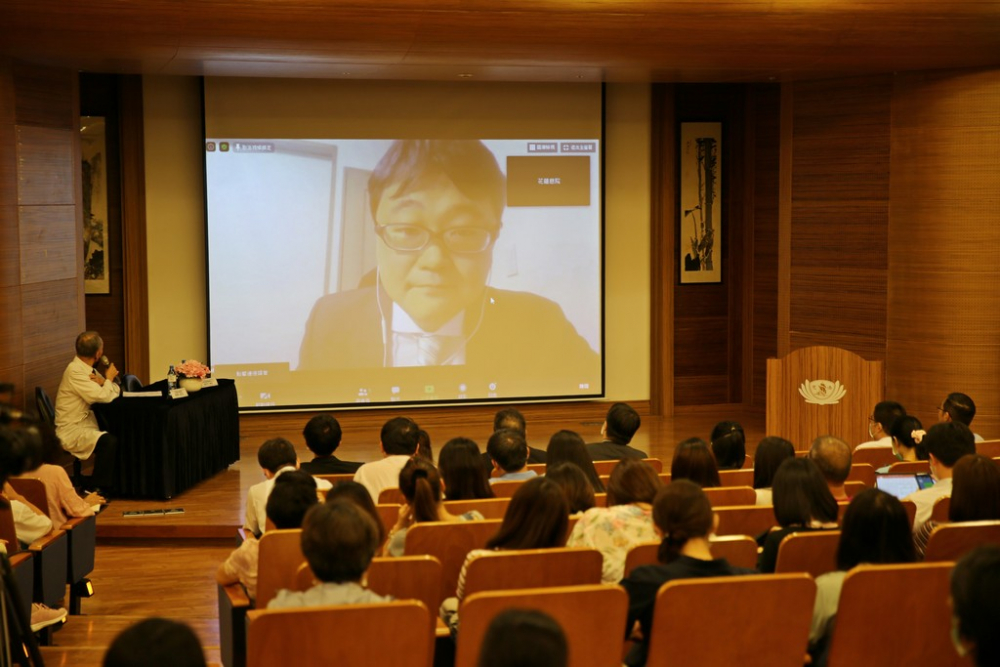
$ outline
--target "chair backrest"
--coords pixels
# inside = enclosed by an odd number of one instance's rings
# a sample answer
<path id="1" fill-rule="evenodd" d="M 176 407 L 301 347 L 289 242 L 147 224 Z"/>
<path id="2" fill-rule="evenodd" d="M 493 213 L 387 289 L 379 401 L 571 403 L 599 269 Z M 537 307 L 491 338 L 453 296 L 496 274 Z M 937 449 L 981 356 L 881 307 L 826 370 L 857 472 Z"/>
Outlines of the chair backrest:
<path id="1" fill-rule="evenodd" d="M 513 550 L 498 551 L 472 561 L 465 573 L 464 597 L 482 591 L 538 588 L 594 584 L 601 584 L 603 559 L 602 553 L 594 549 L 562 547 L 564 548 Z"/>
<path id="2" fill-rule="evenodd" d="M 750 576 L 701 578 L 675 580 L 664 585 L 657 594 L 647 662 L 647 667 L 693 667 L 705 665 L 739 665 L 743 667 L 801 667 L 805 655 L 816 589 L 815 582 L 806 574 L 776 574 Z M 725 628 L 725 640 L 720 640 L 719 628 Z"/>
<path id="3" fill-rule="evenodd" d="M 508 608 L 528 608 L 541 611 L 553 617 L 566 633 L 569 649 L 568 667 L 609 667 L 621 664 L 622 640 L 627 617 L 628 597 L 622 587 L 606 585 L 589 585 L 548 588 L 482 592 L 465 598 L 460 608 L 461 629 L 457 641 L 456 667 L 476 667 L 482 642 L 489 624 L 498 613 Z"/>
<path id="4" fill-rule="evenodd" d="M 828 667 L 875 667 L 911 665 L 971 665 L 958 657 L 950 639 L 949 579 L 953 563 L 925 563 L 898 565 L 862 565 L 850 571 L 844 579 L 839 601 L 836 625 L 832 635 Z M 877 642 L 871 633 L 877 628 Z"/>
<path id="5" fill-rule="evenodd" d="M 516 491 L 528 480 L 515 480 L 513 481 L 501 481 L 495 482 L 491 485 L 494 493 L 497 498 L 512 498 Z"/>
<path id="6" fill-rule="evenodd" d="M 942 561 L 955 561 L 971 549 L 982 544 L 993 544 L 1000 545 L 1000 521 L 974 521 L 942 524 L 936 527 L 929 538 L 925 554 L 925 561 L 929 562 Z"/>
<path id="7" fill-rule="evenodd" d="M 744 535 L 731 535 L 729 536 L 712 536 L 711 541 L 711 553 L 716 558 L 723 558 L 733 565 L 750 569 L 756 569 L 758 557 L 758 546 L 754 538 Z M 658 564 L 658 553 L 660 542 L 644 542 L 631 548 L 626 557 L 624 574 L 627 578 L 634 568 L 644 565 Z"/>
<path id="8" fill-rule="evenodd" d="M 773 511 L 773 506 L 768 505 L 764 506 L 727 506 L 713 507 L 719 518 L 719 524 L 716 530 L 716 535 L 744 535 L 755 536 L 767 531 L 777 523 Z"/>
<path id="9" fill-rule="evenodd" d="M 930 474 L 929 461 L 898 461 L 889 466 L 888 474 Z"/>
<path id="10" fill-rule="evenodd" d="M 405 504 L 406 500 L 399 488 L 392 487 L 384 489 L 380 492 L 378 499 L 377 504 L 393 504 L 397 505 Z"/>
<path id="11" fill-rule="evenodd" d="M 621 460 L 615 459 L 611 460 L 594 461 L 594 467 L 599 475 L 610 475 L 613 470 Z M 661 459 L 655 458 L 646 458 L 641 460 L 652 467 L 658 474 L 662 472 L 663 468 L 663 463 Z"/>
<path id="12" fill-rule="evenodd" d="M 907 514 L 911 528 L 914 522 L 916 511 L 916 504 L 910 500 L 900 500 L 902 505 Z M 841 524 L 847 508 L 850 504 L 850 500 L 845 501 L 838 501 L 838 524 Z"/>
<path id="13" fill-rule="evenodd" d="M 36 408 L 41 419 L 43 419 L 48 425 L 53 426 L 55 417 L 54 406 L 51 399 L 43 387 L 35 386 L 35 392 Z"/>
<path id="14" fill-rule="evenodd" d="M 936 500 L 932 508 L 931 519 L 938 523 L 946 523 L 949 521 L 950 505 L 950 496 L 944 496 Z"/>
<path id="15" fill-rule="evenodd" d="M 437 609 L 441 604 L 440 594 L 441 564 L 435 557 L 424 555 L 386 558 L 374 558 L 365 574 L 365 586 L 374 592 L 384 596 L 391 596 L 400 600 L 414 599 L 423 602 L 428 609 Z M 294 590 L 304 591 L 315 584 L 315 576 L 307 562 L 302 562 L 297 569 Z"/>
<path id="16" fill-rule="evenodd" d="M 258 577 L 256 607 L 260 609 L 265 608 L 268 602 L 283 588 L 294 589 L 299 565 L 305 560 L 301 550 L 301 529 L 287 529 L 285 530 L 269 530 L 260 539 L 258 562 Z"/>
<path id="17" fill-rule="evenodd" d="M 469 551 L 485 547 L 487 541 L 496 534 L 501 524 L 501 519 L 480 521 L 438 522 L 425 522 L 416 524 L 407 530 L 405 541 L 405 554 L 410 555 L 419 555 L 424 554 L 436 557 L 442 563 L 441 599 L 455 595 L 459 573 Z"/>
<path id="18" fill-rule="evenodd" d="M 980 454 L 989 458 L 995 458 L 1000 457 L 1000 440 L 986 440 L 975 443 L 976 453 Z"/>
<path id="19" fill-rule="evenodd" d="M 404 665 L 418 667 L 430 667 L 433 644 L 433 617 L 423 603 L 413 600 L 387 603 L 273 610 L 256 610 L 248 612 L 248 630 L 247 667 L 271 667 L 282 664 L 309 665 Z M 336 629 L 336 637 L 330 637 L 330 629 Z"/>
<path id="20" fill-rule="evenodd" d="M 45 514 L 49 515 L 48 497 L 44 483 L 40 479 L 11 477 L 8 480 L 14 489 Z"/>
<path id="21" fill-rule="evenodd" d="M 132 374 L 124 374 L 121 379 L 121 386 L 123 391 L 135 392 L 136 391 L 141 391 L 143 387 L 142 383 L 136 375 Z"/>
<path id="22" fill-rule="evenodd" d="M 345 481 L 353 481 L 354 477 L 354 473 L 348 473 L 344 474 L 323 474 L 313 475 L 313 477 L 327 481 L 332 485 L 335 485 L 340 482 Z"/>
<path id="23" fill-rule="evenodd" d="M 875 487 L 876 483 L 876 472 L 873 465 L 865 463 L 853 463 L 848 477 L 848 481 L 858 481 L 863 483 L 870 488 Z"/>
<path id="24" fill-rule="evenodd" d="M 872 447 L 861 449 L 855 449 L 852 454 L 852 464 L 868 464 L 877 469 L 882 467 L 889 466 L 898 461 L 891 447 Z"/>
<path id="25" fill-rule="evenodd" d="M 548 464 L 542 463 L 536 463 L 534 464 L 527 464 L 527 469 L 534 471 L 539 475 L 544 475 Z"/>
<path id="26" fill-rule="evenodd" d="M 376 509 L 383 527 L 387 539 L 388 533 L 394 526 L 398 519 L 400 508 L 400 504 L 377 504 Z"/>
<path id="27" fill-rule="evenodd" d="M 780 544 L 775 568 L 775 573 L 784 573 L 805 572 L 815 577 L 837 570 L 836 556 L 841 534 L 839 530 L 793 533 L 786 536 Z"/>
<path id="28" fill-rule="evenodd" d="M 740 486 L 736 487 L 727 487 L 705 488 L 704 491 L 713 507 L 718 506 L 729 506 L 752 505 L 756 505 L 756 492 L 752 487 L 746 486 Z"/>
<path id="29" fill-rule="evenodd" d="M 868 488 L 863 482 L 857 481 L 847 481 L 844 486 L 846 495 L 850 498 L 852 498 Z"/>
<path id="30" fill-rule="evenodd" d="M 12 510 L 5 495 L 0 492 L 0 525 L 0 540 L 5 540 L 8 555 L 13 555 L 21 551 L 20 545 L 17 539 Z"/>
<path id="31" fill-rule="evenodd" d="M 447 511 L 454 515 L 460 515 L 470 511 L 477 511 L 486 519 L 502 519 L 510 502 L 510 498 L 490 498 L 486 499 L 465 500 L 453 501 L 445 501 L 444 506 Z"/>
<path id="32" fill-rule="evenodd" d="M 753 469 L 741 469 L 739 470 L 724 470 L 719 472 L 721 482 L 720 486 L 726 487 L 743 486 L 753 487 Z"/>
<path id="33" fill-rule="evenodd" d="M 595 493 L 595 507 L 607 507 L 607 495 L 606 491 L 601 493 Z"/>

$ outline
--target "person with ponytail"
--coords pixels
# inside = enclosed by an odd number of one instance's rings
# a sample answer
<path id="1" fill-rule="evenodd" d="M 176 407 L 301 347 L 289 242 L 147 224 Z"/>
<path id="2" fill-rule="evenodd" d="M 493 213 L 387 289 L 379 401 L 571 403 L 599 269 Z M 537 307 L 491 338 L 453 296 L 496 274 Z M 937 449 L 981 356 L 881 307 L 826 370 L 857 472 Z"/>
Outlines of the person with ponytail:
<path id="1" fill-rule="evenodd" d="M 383 551 L 383 555 L 395 557 L 404 555 L 406 533 L 409 527 L 418 522 L 451 522 L 475 520 L 482 520 L 484 516 L 475 510 L 459 515 L 452 515 L 444 507 L 442 503 L 443 484 L 437 468 L 425 458 L 417 456 L 408 460 L 399 475 L 399 487 L 407 503 L 400 506 L 398 520 L 390 532 Z"/>
<path id="2" fill-rule="evenodd" d="M 635 642 L 624 663 L 630 666 L 645 665 L 657 593 L 663 584 L 680 579 L 756 574 L 753 570 L 733 566 L 724 559 L 712 558 L 709 539 L 719 522 L 709 500 L 699 485 L 687 480 L 678 480 L 664 487 L 657 495 L 653 504 L 653 516 L 656 532 L 662 539 L 658 554 L 659 564 L 638 567 L 620 583 L 629 594 L 629 611 L 625 634 L 630 636 L 637 622 L 643 638 Z"/>
<path id="3" fill-rule="evenodd" d="M 922 438 L 926 435 L 920 420 L 916 416 L 905 415 L 895 420 L 889 430 L 893 453 L 898 461 L 909 462 L 928 460 L 928 452 Z M 888 473 L 889 465 L 876 470 L 880 474 Z"/>

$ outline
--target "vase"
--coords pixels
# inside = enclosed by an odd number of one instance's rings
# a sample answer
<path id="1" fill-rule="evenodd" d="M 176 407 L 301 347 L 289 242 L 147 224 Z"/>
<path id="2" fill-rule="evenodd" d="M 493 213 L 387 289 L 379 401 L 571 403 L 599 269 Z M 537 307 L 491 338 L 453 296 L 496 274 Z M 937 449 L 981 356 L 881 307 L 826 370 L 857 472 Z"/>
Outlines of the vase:
<path id="1" fill-rule="evenodd" d="M 179 387 L 186 390 L 189 393 L 200 391 L 202 388 L 202 378 L 193 378 L 183 377 L 179 379 Z"/>

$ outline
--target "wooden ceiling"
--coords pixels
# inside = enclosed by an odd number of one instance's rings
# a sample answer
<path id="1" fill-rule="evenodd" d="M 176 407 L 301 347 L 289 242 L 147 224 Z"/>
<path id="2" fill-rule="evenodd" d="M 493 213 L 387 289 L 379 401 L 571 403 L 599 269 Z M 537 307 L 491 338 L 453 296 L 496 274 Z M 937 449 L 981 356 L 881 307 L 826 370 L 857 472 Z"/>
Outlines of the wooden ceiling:
<path id="1" fill-rule="evenodd" d="M 0 4 L 0 53 L 28 61 L 98 72 L 336 78 L 451 79 L 550 81 L 780 81 L 911 70 L 1000 66 L 1000 0 L 268 0 L 3 0 Z"/>

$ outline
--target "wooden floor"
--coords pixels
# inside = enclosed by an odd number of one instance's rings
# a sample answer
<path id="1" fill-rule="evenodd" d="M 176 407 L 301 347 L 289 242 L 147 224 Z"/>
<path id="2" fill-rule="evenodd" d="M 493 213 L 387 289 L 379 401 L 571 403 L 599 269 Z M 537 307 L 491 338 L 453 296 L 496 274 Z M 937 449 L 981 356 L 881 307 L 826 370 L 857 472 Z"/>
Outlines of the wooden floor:
<path id="1" fill-rule="evenodd" d="M 219 641 L 214 570 L 232 549 L 236 528 L 241 525 L 247 489 L 264 478 L 256 461 L 256 450 L 266 438 L 281 436 L 295 443 L 303 460 L 311 458 L 301 439 L 301 429 L 309 415 L 294 419 L 286 418 L 269 421 L 258 416 L 241 421 L 241 461 L 171 501 L 113 501 L 98 519 L 98 547 L 95 570 L 91 576 L 97 594 L 83 601 L 83 616 L 72 617 L 55 636 L 55 646 L 43 648 L 46 664 L 85 667 L 100 667 L 104 651 L 118 631 L 153 614 L 187 621 L 201 638 L 209 661 L 219 663 Z M 750 453 L 764 433 L 763 412 L 704 408 L 671 418 L 645 417 L 633 445 L 668 463 L 677 442 L 696 435 L 707 440 L 713 424 L 722 419 L 734 419 L 744 424 Z M 587 442 L 600 440 L 601 419 L 556 419 L 530 421 L 528 427 L 529 445 L 545 449 L 550 434 L 564 428 L 578 431 Z M 355 429 L 345 426 L 344 441 L 337 455 L 346 460 L 371 461 L 380 458 L 377 424 Z M 435 451 L 451 437 L 466 435 L 484 447 L 492 427 L 490 421 L 464 423 L 460 420 L 437 428 L 428 426 Z M 131 509 L 184 508 L 182 515 L 127 518 L 121 514 Z"/>

